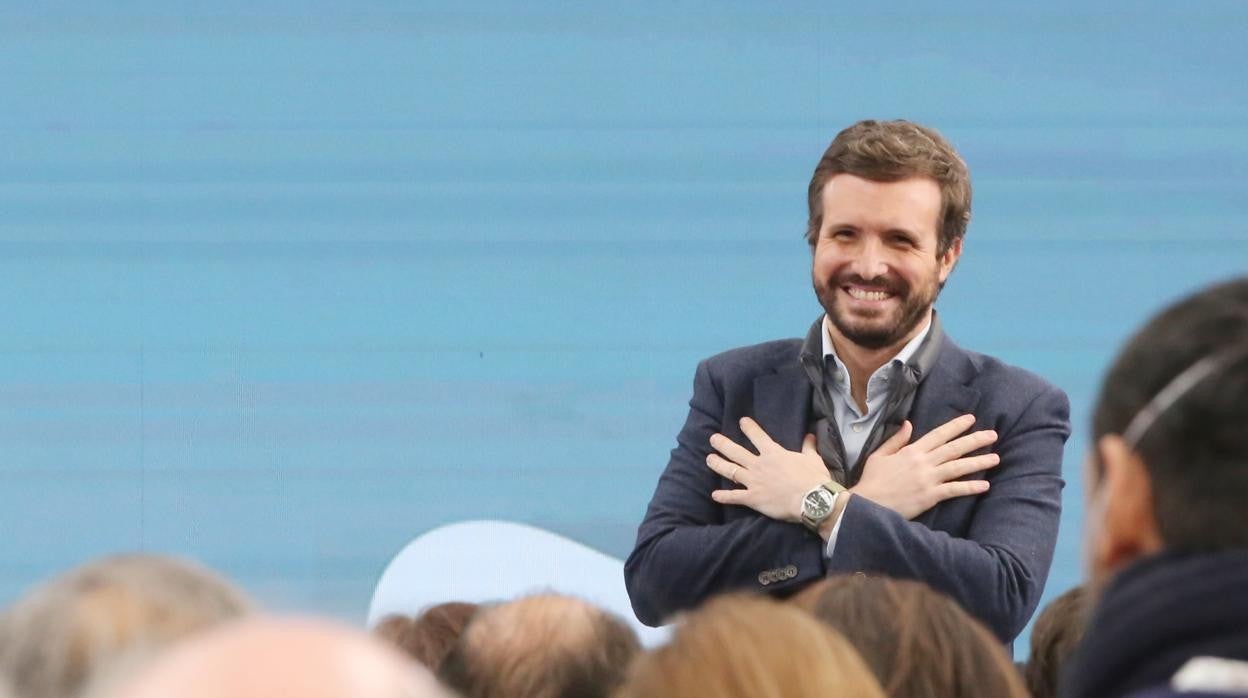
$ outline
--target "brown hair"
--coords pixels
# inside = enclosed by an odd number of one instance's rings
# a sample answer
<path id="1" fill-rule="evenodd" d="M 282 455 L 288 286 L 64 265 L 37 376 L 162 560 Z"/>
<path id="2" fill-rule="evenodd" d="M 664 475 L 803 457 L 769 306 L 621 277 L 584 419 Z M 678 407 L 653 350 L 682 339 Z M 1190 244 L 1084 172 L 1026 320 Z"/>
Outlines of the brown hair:
<path id="1" fill-rule="evenodd" d="M 795 598 L 794 602 L 845 635 L 871 667 L 887 694 L 893 698 L 924 698 L 936 695 L 949 698 L 988 696 L 1004 698 L 1023 698 L 1027 695 L 1020 676 L 998 640 L 951 599 L 916 581 L 849 575 L 824 579 Z"/>
<path id="2" fill-rule="evenodd" d="M 935 130 L 904 120 L 883 121 L 865 120 L 856 123 L 838 133 L 817 164 L 808 188 L 808 214 L 807 241 L 813 247 L 817 240 L 823 217 L 821 196 L 826 183 L 837 174 L 848 174 L 877 182 L 895 182 L 914 177 L 930 178 L 938 184 L 941 194 L 941 210 L 938 228 L 937 256 L 943 256 L 956 241 L 964 237 L 971 215 L 972 190 L 968 168 L 951 144 Z"/>
<path id="3" fill-rule="evenodd" d="M 1081 640 L 1085 630 L 1087 606 L 1084 587 L 1078 585 L 1062 594 L 1045 607 L 1037 617 L 1032 631 L 1030 653 L 1024 674 L 1027 687 L 1034 698 L 1053 698 L 1057 696 L 1058 678 L 1061 667 Z"/>
<path id="4" fill-rule="evenodd" d="M 638 659 L 615 698 L 680 698 L 703 695 L 727 698 L 791 698 L 820 695 L 883 698 L 885 694 L 864 662 L 845 638 L 793 607 L 761 597 L 731 595 L 714 599 L 681 620 L 668 644 Z"/>
<path id="5" fill-rule="evenodd" d="M 576 598 L 548 594 L 523 598 L 479 611 L 440 666 L 439 676 L 447 685 L 465 698 L 591 698 L 608 696 L 623 679 L 629 664 L 641 648 L 633 629 L 615 616 Z"/>
<path id="6" fill-rule="evenodd" d="M 163 648 L 182 638 L 245 614 L 250 605 L 239 590 L 214 572 L 187 561 L 153 555 L 125 555 L 102 559 L 72 570 L 40 586 L 14 604 L 0 619 L 0 675 L 7 674 L 17 694 L 26 698 L 58 698 L 74 695 L 91 681 L 142 654 Z"/>
<path id="7" fill-rule="evenodd" d="M 477 603 L 448 602 L 428 607 L 415 618 L 396 614 L 385 617 L 372 631 L 375 635 L 399 649 L 435 673 L 478 609 Z"/>

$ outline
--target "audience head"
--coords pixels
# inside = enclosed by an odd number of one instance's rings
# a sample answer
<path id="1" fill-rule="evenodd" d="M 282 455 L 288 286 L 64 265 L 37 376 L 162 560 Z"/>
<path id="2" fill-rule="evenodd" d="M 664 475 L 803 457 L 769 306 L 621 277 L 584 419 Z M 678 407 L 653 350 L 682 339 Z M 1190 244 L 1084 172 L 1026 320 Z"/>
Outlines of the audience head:
<path id="1" fill-rule="evenodd" d="M 467 698 L 590 698 L 609 695 L 623 678 L 629 664 L 641 648 L 635 633 L 624 621 L 579 599 L 556 595 L 536 595 L 479 610 L 443 662 L 439 674 L 446 684 Z"/>
<path id="2" fill-rule="evenodd" d="M 434 672 L 438 671 L 443 661 L 478 609 L 477 603 L 448 602 L 428 607 L 415 618 L 402 615 L 391 615 L 382 619 L 373 630 L 374 634 L 402 651 Z"/>
<path id="3" fill-rule="evenodd" d="M 1061 667 L 1081 640 L 1085 628 L 1087 607 L 1084 587 L 1078 586 L 1067 591 L 1047 605 L 1036 618 L 1031 636 L 1030 651 L 1024 674 L 1025 682 L 1032 698 L 1056 698 L 1058 689 L 1058 679 Z"/>
<path id="4" fill-rule="evenodd" d="M 1248 281 L 1248 276 L 1212 287 L 1173 304 L 1149 321 L 1123 348 L 1106 375 L 1093 414 L 1093 446 L 1085 471 L 1087 503 L 1086 549 L 1093 586 L 1135 559 L 1165 549 L 1199 552 L 1248 547 L 1248 527 L 1243 525 L 1243 504 L 1248 498 L 1248 396 Z"/>
<path id="5" fill-rule="evenodd" d="M 277 695 L 292 698 L 434 698 L 444 695 L 429 673 L 377 639 L 357 631 L 322 621 L 256 618 L 231 624 L 190 640 L 162 656 L 121 684 L 110 695 L 122 698 L 270 698 Z"/>
<path id="6" fill-rule="evenodd" d="M 239 590 L 213 572 L 189 562 L 153 555 L 127 555 L 102 559 L 73 570 L 34 589 L 0 616 L 0 676 L 7 676 L 15 693 L 23 698 L 66 698 L 76 694 L 91 680 L 138 655 L 154 652 L 184 637 L 246 613 L 249 605 Z"/>
<path id="7" fill-rule="evenodd" d="M 962 697 L 983 696 L 1005 697 L 1026 696 L 1022 681 L 999 639 L 949 598 L 916 581 L 849 575 L 825 579 L 804 591 L 793 601 L 844 635 L 870 667 L 890 698 Z"/>
<path id="8" fill-rule="evenodd" d="M 724 698 L 793 698 L 809 696 L 883 698 L 884 694 L 867 666 L 846 639 L 797 608 L 764 598 L 736 595 L 713 599 L 697 610 L 681 618 L 668 644 L 638 658 L 616 698 L 680 698 L 703 695 Z"/>

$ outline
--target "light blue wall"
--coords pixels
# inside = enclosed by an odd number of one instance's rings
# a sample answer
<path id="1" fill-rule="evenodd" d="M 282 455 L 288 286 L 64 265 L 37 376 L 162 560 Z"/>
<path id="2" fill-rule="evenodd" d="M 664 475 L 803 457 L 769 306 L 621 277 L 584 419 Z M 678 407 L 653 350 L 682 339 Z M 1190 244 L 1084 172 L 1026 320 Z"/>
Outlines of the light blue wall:
<path id="1" fill-rule="evenodd" d="M 808 285 L 803 193 L 813 165 L 836 130 L 861 117 L 909 117 L 938 127 L 960 147 L 975 175 L 976 207 L 964 258 L 940 302 L 948 331 L 962 344 L 1035 370 L 1069 391 L 1077 430 L 1067 451 L 1066 513 L 1050 596 L 1079 579 L 1080 465 L 1089 403 L 1106 362 L 1128 331 L 1169 298 L 1248 268 L 1248 47 L 1248 6 L 1238 2 L 1033 5 L 905 3 L 848 11 L 823 3 L 623 3 L 599 9 L 564 3 L 212 3 L 131 2 L 0 7 L 0 454 L 0 604 L 44 576 L 108 551 L 143 549 L 191 554 L 235 577 L 268 603 L 361 618 L 380 568 L 411 536 L 445 522 L 486 516 L 535 523 L 623 557 L 684 415 L 695 361 L 728 347 L 802 333 L 819 310 Z"/>

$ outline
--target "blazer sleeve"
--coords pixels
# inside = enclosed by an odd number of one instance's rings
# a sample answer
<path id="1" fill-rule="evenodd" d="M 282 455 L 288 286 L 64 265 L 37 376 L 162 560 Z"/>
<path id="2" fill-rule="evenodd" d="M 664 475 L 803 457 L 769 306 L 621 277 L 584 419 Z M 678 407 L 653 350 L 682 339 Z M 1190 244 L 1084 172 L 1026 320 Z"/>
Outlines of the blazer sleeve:
<path id="1" fill-rule="evenodd" d="M 725 430 L 723 393 L 705 360 L 697 367 L 689 413 L 639 529 L 636 544 L 624 565 L 625 582 L 635 614 L 643 623 L 654 626 L 665 622 L 674 612 L 694 607 L 713 594 L 734 589 L 750 589 L 782 594 L 824 575 L 821 539 L 800 525 L 776 521 L 750 512 L 726 520 L 724 507 L 710 499 L 710 492 L 731 485 L 705 465 L 711 434 Z"/>
<path id="2" fill-rule="evenodd" d="M 834 554 L 827 564 L 829 574 L 859 571 L 920 580 L 954 598 L 1007 644 L 1018 635 L 1038 605 L 1053 557 L 1061 508 L 1061 464 L 1064 443 L 1069 435 L 1069 403 L 1063 392 L 1048 385 L 1023 409 L 1011 428 L 1002 433 L 995 450 L 1000 456 L 1000 464 L 988 472 L 989 491 L 978 498 L 965 539 L 903 518 L 894 512 L 860 496 L 853 496 L 843 513 L 842 526 Z"/>

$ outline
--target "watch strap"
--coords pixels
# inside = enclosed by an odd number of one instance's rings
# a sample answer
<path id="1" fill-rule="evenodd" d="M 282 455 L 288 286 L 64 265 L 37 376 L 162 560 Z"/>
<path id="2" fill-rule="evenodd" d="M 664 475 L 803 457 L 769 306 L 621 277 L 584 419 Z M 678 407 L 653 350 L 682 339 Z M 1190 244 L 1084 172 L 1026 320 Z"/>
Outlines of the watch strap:
<path id="1" fill-rule="evenodd" d="M 834 480 L 830 480 L 822 484 L 822 487 L 835 494 L 848 490 L 847 487 L 843 484 Z"/>

